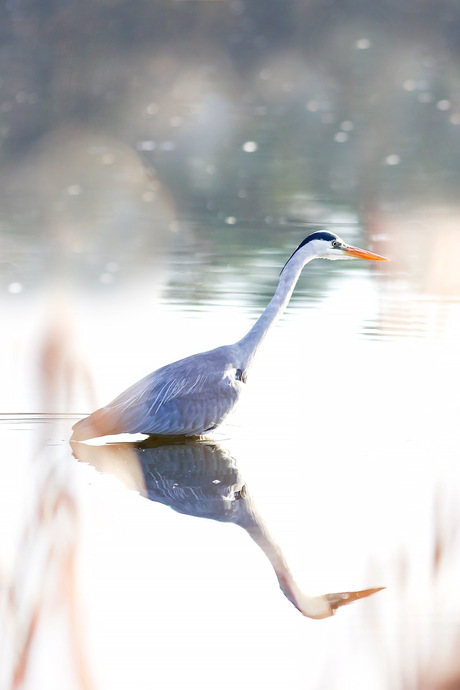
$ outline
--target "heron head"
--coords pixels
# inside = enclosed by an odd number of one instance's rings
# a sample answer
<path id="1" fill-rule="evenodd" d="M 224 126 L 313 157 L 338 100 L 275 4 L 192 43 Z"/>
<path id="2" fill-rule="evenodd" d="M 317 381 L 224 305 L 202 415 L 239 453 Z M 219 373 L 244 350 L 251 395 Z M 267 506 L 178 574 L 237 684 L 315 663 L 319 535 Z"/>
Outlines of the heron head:
<path id="1" fill-rule="evenodd" d="M 322 258 L 332 260 L 344 260 L 358 258 L 366 260 L 379 261 L 387 261 L 388 259 L 377 254 L 349 245 L 336 235 L 328 231 L 316 231 L 308 236 L 297 248 L 288 261 L 299 252 L 305 255 L 305 260 L 307 261 L 313 258 Z"/>

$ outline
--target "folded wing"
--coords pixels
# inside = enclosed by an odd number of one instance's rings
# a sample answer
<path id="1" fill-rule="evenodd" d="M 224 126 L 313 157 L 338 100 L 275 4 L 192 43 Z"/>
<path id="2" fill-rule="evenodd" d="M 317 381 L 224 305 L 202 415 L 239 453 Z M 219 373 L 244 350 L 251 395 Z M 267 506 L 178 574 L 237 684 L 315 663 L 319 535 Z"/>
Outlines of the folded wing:
<path id="1" fill-rule="evenodd" d="M 105 407 L 98 410 L 74 426 L 73 440 L 83 440 L 97 436 L 121 433 L 138 433 L 172 435 L 199 435 L 217 426 L 232 409 L 238 398 L 243 384 L 235 378 L 235 355 L 231 346 L 225 346 L 208 352 L 197 354 L 161 368 L 145 377 L 129 388 Z"/>

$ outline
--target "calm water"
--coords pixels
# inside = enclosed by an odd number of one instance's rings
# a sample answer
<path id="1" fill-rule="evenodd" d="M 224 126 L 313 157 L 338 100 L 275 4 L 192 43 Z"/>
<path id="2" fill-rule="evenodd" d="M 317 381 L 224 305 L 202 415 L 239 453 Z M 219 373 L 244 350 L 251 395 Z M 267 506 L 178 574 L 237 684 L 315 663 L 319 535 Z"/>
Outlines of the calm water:
<path id="1" fill-rule="evenodd" d="M 458 180 L 460 173 L 460 11 L 450 0 L 375 3 L 230 1 L 226 2 L 53 2 L 0 4 L 0 455 L 0 690 L 173 690 L 177 689 L 453 690 L 460 687 L 460 486 L 458 448 L 460 301 Z M 148 372 L 181 357 L 240 339 L 270 300 L 283 262 L 316 224 L 333 229 L 347 241 L 390 257 L 388 265 L 313 261 L 301 278 L 286 314 L 258 354 L 243 401 L 225 425 L 203 444 L 148 445 L 143 438 L 119 438 L 78 445 L 69 444 L 70 428 L 77 418 L 105 403 Z M 289 594 L 337 592 L 382 586 L 387 589 L 321 622 L 304 618 L 288 599 Z"/>
<path id="2" fill-rule="evenodd" d="M 258 355 L 245 396 L 235 414 L 205 443 L 150 446 L 128 438 L 69 445 L 70 427 L 78 416 L 108 401 L 133 381 L 168 361 L 241 338 L 270 299 L 280 269 L 292 249 L 309 231 L 290 227 L 237 230 L 232 244 L 227 234 L 235 223 L 223 220 L 220 229 L 190 225 L 176 228 L 153 262 L 105 261 L 92 273 L 71 261 L 74 281 L 59 276 L 44 282 L 37 275 L 4 293 L 1 310 L 8 325 L 0 346 L 2 362 L 9 362 L 0 394 L 2 454 L 0 568 L 16 594 L 27 592 L 25 608 L 15 612 L 14 596 L 4 602 L 13 629 L 26 630 L 32 611 L 38 612 L 37 637 L 44 653 L 77 638 L 81 668 L 105 688 L 235 687 L 410 688 L 431 675 L 442 683 L 459 670 L 454 652 L 460 630 L 458 421 L 460 298 L 458 275 L 446 245 L 425 232 L 414 243 L 411 223 L 394 220 L 376 236 L 368 236 L 345 224 L 336 230 L 347 240 L 390 256 L 392 262 L 384 266 L 318 261 L 306 268 L 288 310 Z M 312 594 L 386 586 L 386 591 L 339 611 L 336 617 L 323 622 L 305 619 L 281 593 L 269 558 L 281 551 L 299 588 Z M 69 662 L 64 653 L 53 670 L 44 670 L 44 661 L 32 660 L 32 672 L 54 684 Z M 3 683 L 11 672 L 11 637 L 3 636 Z M 78 625 L 72 628 L 75 612 L 65 606 L 73 587 L 78 594 Z M 68 553 L 76 558 L 76 578 L 69 577 Z M 56 600 L 65 610 L 57 616 Z"/>

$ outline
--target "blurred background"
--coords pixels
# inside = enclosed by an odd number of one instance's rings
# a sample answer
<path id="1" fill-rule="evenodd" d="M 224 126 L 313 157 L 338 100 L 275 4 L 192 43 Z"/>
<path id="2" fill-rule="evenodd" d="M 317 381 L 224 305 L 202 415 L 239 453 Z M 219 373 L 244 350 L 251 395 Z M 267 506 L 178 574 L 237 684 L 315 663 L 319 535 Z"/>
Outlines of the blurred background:
<path id="1" fill-rule="evenodd" d="M 393 271 L 407 288 L 451 298 L 460 290 L 456 259 L 458 251 L 458 183 L 460 166 L 459 43 L 460 13 L 456 1 L 358 2 L 270 2 L 233 0 L 108 2 L 7 2 L 1 7 L 0 102 L 0 292 L 5 314 L 17 315 L 26 303 L 58 314 L 39 314 L 38 336 L 62 337 L 54 323 L 76 324 L 77 334 L 93 330 L 83 321 L 90 305 L 107 315 L 109 300 L 128 295 L 130 311 L 154 312 L 161 298 L 199 311 L 217 303 L 260 311 L 273 289 L 279 264 L 315 224 L 326 224 L 350 241 L 357 235 L 391 257 Z M 9 385 L 2 388 L 0 404 L 4 411 L 27 409 L 30 386 L 22 386 L 20 372 L 37 350 L 25 353 L 23 341 L 37 341 L 33 332 L 14 340 L 15 327 L 8 329 L 15 369 L 5 353 Z M 429 317 L 395 298 L 385 316 L 403 331 L 410 316 L 418 329 Z M 82 411 L 94 402 L 87 394 L 68 408 Z M 95 347 L 90 343 L 85 354 L 93 376 L 100 362 L 90 363 Z M 321 266 L 311 296 L 325 272 L 340 269 Z M 51 335 L 40 331 L 42 323 L 51 323 Z M 21 322 L 36 326 L 27 311 Z M 81 314 L 71 300 L 77 297 L 83 305 Z M 256 271 L 253 265 L 253 252 L 260 252 Z"/>
<path id="2" fill-rule="evenodd" d="M 459 51 L 459 9 L 456 1 L 358 2 L 205 0 L 201 1 L 72 2 L 6 2 L 1 9 L 0 91 L 2 287 L 11 294 L 39 290 L 58 276 L 89 290 L 113 289 L 120 281 L 136 280 L 143 271 L 150 274 L 164 249 L 215 250 L 232 265 L 234 246 L 278 248 L 287 231 L 279 221 L 324 222 L 337 210 L 340 218 L 386 239 L 410 225 L 410 242 L 438 229 L 457 207 L 460 160 Z"/>
<path id="3" fill-rule="evenodd" d="M 2 471 L 0 590 L 4 624 L 0 645 L 4 688 L 139 688 L 162 687 L 233 687 L 238 671 L 240 687 L 442 689 L 460 688 L 458 649 L 460 637 L 460 489 L 458 469 L 460 306 L 460 2 L 454 0 L 113 0 L 9 0 L 0 6 L 0 304 L 2 313 L 0 411 Z M 217 438 L 239 465 L 263 515 L 305 589 L 320 592 L 386 585 L 388 590 L 321 623 L 303 619 L 279 593 L 269 566 L 242 532 L 168 510 L 138 495 L 139 482 L 122 478 L 131 492 L 73 457 L 68 441 L 71 424 L 150 371 L 174 359 L 240 339 L 270 299 L 281 267 L 297 244 L 317 226 L 329 228 L 349 242 L 390 257 L 389 265 L 314 261 L 302 276 L 287 313 L 256 361 L 246 399 Z M 181 657 L 185 662 L 176 676 L 169 671 Z M 64 651 L 50 672 L 56 648 Z"/>

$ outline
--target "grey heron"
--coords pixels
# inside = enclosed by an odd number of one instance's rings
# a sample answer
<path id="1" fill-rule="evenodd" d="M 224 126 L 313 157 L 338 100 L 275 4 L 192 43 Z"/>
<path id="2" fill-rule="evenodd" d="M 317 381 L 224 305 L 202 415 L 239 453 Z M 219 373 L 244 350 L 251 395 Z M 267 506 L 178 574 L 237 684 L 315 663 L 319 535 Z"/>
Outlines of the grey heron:
<path id="1" fill-rule="evenodd" d="M 375 261 L 387 261 L 384 257 L 346 244 L 339 236 L 327 231 L 316 231 L 304 239 L 290 257 L 281 271 L 278 286 L 271 301 L 248 333 L 238 342 L 190 356 L 162 367 L 138 381 L 106 406 L 94 412 L 74 425 L 72 439 L 80 441 L 95 437 L 124 433 L 142 433 L 152 435 L 177 436 L 200 436 L 218 427 L 232 410 L 238 401 L 247 381 L 248 372 L 257 350 L 271 328 L 283 312 L 288 304 L 296 284 L 305 265 L 317 258 L 340 260 L 357 258 Z"/>

